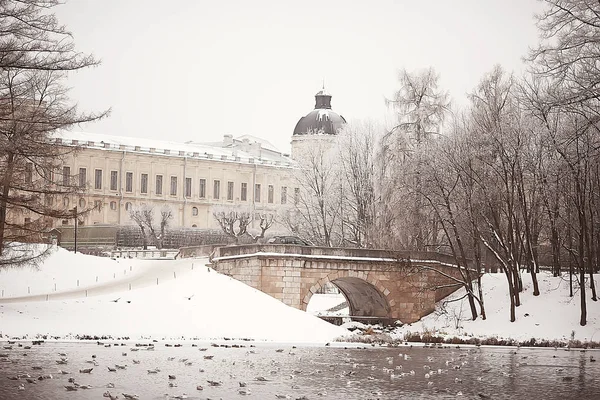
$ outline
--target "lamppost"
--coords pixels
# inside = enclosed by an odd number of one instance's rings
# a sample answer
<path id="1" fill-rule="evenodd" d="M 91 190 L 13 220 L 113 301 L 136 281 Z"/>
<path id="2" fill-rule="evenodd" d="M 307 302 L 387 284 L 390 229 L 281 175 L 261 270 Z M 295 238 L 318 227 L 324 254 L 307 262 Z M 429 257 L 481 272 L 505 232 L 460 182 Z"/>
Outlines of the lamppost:
<path id="1" fill-rule="evenodd" d="M 75 206 L 72 211 L 73 211 L 74 225 L 74 253 L 77 253 L 77 233 L 78 221 L 77 210 L 77 206 Z"/>

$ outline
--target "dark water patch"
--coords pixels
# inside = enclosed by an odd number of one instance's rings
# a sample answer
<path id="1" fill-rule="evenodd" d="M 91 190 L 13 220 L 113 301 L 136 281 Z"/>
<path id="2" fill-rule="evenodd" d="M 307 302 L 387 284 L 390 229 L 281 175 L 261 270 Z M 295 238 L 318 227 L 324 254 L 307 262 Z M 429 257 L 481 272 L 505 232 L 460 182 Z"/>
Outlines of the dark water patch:
<path id="1" fill-rule="evenodd" d="M 185 343 L 179 347 L 157 343 L 153 350 L 135 345 L 106 347 L 91 343 L 47 343 L 27 349 L 15 347 L 1 351 L 8 356 L 0 358 L 0 399 L 37 399 L 52 400 L 75 399 L 100 399 L 107 390 L 123 399 L 122 393 L 137 394 L 140 399 L 165 399 L 185 395 L 190 399 L 240 399 L 247 393 L 254 399 L 298 398 L 317 399 L 505 399 L 536 398 L 553 400 L 575 398 L 579 400 L 598 399 L 600 391 L 600 363 L 590 361 L 593 351 L 584 352 L 547 349 L 467 348 L 413 347 L 408 346 L 390 347 L 345 348 L 338 344 L 326 347 L 294 347 L 290 345 L 256 344 L 253 348 L 245 341 L 245 347 L 216 347 L 207 342 Z M 67 385 L 90 385 L 91 389 L 66 390 Z M 52 374 L 52 379 L 37 380 L 40 376 Z M 91 373 L 78 372 L 92 367 Z M 64 358 L 68 359 L 66 364 L 58 364 Z"/>

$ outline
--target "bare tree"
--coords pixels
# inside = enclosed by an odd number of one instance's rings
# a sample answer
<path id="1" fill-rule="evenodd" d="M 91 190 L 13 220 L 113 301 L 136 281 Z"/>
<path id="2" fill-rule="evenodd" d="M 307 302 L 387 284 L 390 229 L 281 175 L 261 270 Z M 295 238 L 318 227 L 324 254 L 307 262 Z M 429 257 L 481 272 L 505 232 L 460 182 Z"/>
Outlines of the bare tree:
<path id="1" fill-rule="evenodd" d="M 145 220 L 146 220 L 144 211 L 145 206 L 138 207 L 132 207 L 129 211 L 129 216 L 132 221 L 134 221 L 139 228 L 142 236 L 143 244 L 143 249 L 147 251 L 148 245 L 148 236 L 147 236 Z"/>
<path id="2" fill-rule="evenodd" d="M 544 12 L 537 16 L 537 26 L 542 38 L 539 45 L 530 51 L 529 58 L 532 72 L 559 84 L 561 88 L 557 93 L 552 94 L 553 101 L 564 106 L 579 104 L 589 114 L 599 115 L 598 106 L 598 99 L 600 95 L 600 65 L 597 61 L 600 57 L 600 3 L 594 0 L 542 0 L 547 6 Z"/>
<path id="3" fill-rule="evenodd" d="M 81 114 L 75 106 L 69 104 L 68 90 L 65 86 L 66 71 L 76 70 L 98 64 L 92 56 L 76 52 L 69 33 L 49 11 L 60 2 L 56 0 L 23 0 L 18 2 L 10 1 L 0 1 L 0 253 L 2 265 L 17 265 L 36 261 L 37 257 L 43 255 L 30 252 L 4 252 L 24 242 L 38 241 L 56 218 L 69 219 L 74 217 L 72 209 L 67 202 L 71 195 L 82 189 L 73 183 L 71 171 L 60 170 L 62 158 L 72 150 L 57 145 L 52 135 L 58 130 L 66 129 L 76 124 L 95 120 L 107 114 Z M 15 254 L 28 254 L 21 257 Z"/>
<path id="4" fill-rule="evenodd" d="M 62 4 L 62 0 L 22 0 L 16 1 L 2 0 L 0 4 L 0 68 L 42 71 L 72 71 L 98 64 L 97 60 L 91 55 L 75 51 L 71 33 L 57 19 L 50 11 L 55 7 Z"/>
<path id="5" fill-rule="evenodd" d="M 439 77 L 432 67 L 427 69 L 411 73 L 401 69 L 399 75 L 400 89 L 396 92 L 393 99 L 387 101 L 398 113 L 398 124 L 391 130 L 386 139 L 396 151 L 395 171 L 405 178 L 402 189 L 412 200 L 412 206 L 409 213 L 405 217 L 405 224 L 409 226 L 407 230 L 410 236 L 409 241 L 409 246 L 418 250 L 425 250 L 428 241 L 435 242 L 430 236 L 437 236 L 437 227 L 432 227 L 427 233 L 427 227 L 430 221 L 421 193 L 421 174 L 422 161 L 417 157 L 410 157 L 411 154 L 419 155 L 418 149 L 439 133 L 446 114 L 450 111 L 450 102 L 448 93 L 439 89 L 438 84 Z M 401 149 L 402 144 L 407 147 Z"/>
<path id="6" fill-rule="evenodd" d="M 318 139 L 299 158 L 299 165 L 294 175 L 299 191 L 295 196 L 293 207 L 287 222 L 291 231 L 303 237 L 307 238 L 313 243 L 324 246 L 338 246 L 343 245 L 345 234 L 341 218 L 343 211 L 342 200 L 345 196 L 345 188 L 341 185 L 340 170 L 337 165 L 337 156 L 334 145 L 328 137 L 314 135 Z"/>
<path id="7" fill-rule="evenodd" d="M 547 10 L 538 16 L 538 26 L 542 39 L 537 47 L 531 50 L 529 56 L 531 71 L 533 75 L 530 100 L 536 115 L 544 126 L 554 148 L 560 157 L 562 170 L 568 178 L 564 187 L 568 188 L 565 198 L 567 231 L 565 244 L 572 260 L 578 265 L 581 295 L 581 310 L 580 325 L 587 324 L 587 308 L 585 296 L 585 272 L 589 272 L 592 300 L 597 300 L 593 273 L 598 264 L 597 235 L 599 228 L 597 202 L 600 197 L 597 176 L 600 146 L 598 142 L 600 114 L 600 62 L 600 2 L 589 0 L 546 0 Z"/>
<path id="8" fill-rule="evenodd" d="M 341 216 L 344 227 L 344 241 L 355 247 L 381 247 L 380 237 L 392 234 L 388 229 L 382 236 L 378 229 L 377 212 L 378 208 L 384 205 L 380 203 L 382 187 L 379 185 L 381 178 L 377 160 L 383 129 L 371 121 L 355 122 L 348 123 L 340 132 L 338 142 L 341 173 L 344 197 Z"/>
<path id="9" fill-rule="evenodd" d="M 522 150 L 521 129 L 516 124 L 520 117 L 516 98 L 514 94 L 514 80 L 512 76 L 506 76 L 500 66 L 496 66 L 493 71 L 484 77 L 475 92 L 471 94 L 473 126 L 474 132 L 473 138 L 481 149 L 478 157 L 479 167 L 475 172 L 487 205 L 486 209 L 482 213 L 487 229 L 481 231 L 481 240 L 501 265 L 508 281 L 510 302 L 510 321 L 515 322 L 515 307 L 520 306 L 520 293 L 522 289 L 520 270 L 522 247 L 520 241 L 522 225 L 522 219 L 519 213 L 519 200 L 517 195 L 518 165 Z"/>
<path id="10" fill-rule="evenodd" d="M 159 242 L 159 247 L 161 250 L 164 246 L 164 242 L 166 231 L 170 221 L 174 218 L 172 209 L 166 205 L 161 208 L 159 221 L 160 233 L 157 239 L 158 244 Z"/>
<path id="11" fill-rule="evenodd" d="M 138 207 L 132 207 L 129 213 L 130 217 L 140 228 L 144 242 L 144 249 L 147 249 L 147 237 L 150 236 L 154 244 L 158 249 L 162 249 L 164 246 L 164 240 L 169 222 L 173 217 L 173 213 L 170 207 L 165 205 L 161 208 L 158 220 L 158 229 L 156 228 L 156 224 L 154 211 L 154 207 L 144 204 Z"/>
<path id="12" fill-rule="evenodd" d="M 213 216 L 220 226 L 224 233 L 233 238 L 238 245 L 241 237 L 248 236 L 255 244 L 259 240 L 265 237 L 266 231 L 273 226 L 276 221 L 276 215 L 272 212 L 257 212 L 249 208 L 239 207 L 216 207 L 213 211 Z M 252 233 L 252 222 L 258 221 L 258 227 L 259 233 L 255 234 Z"/>
<path id="13" fill-rule="evenodd" d="M 469 247 L 468 237 L 472 236 L 470 220 L 464 217 L 469 215 L 469 202 L 466 198 L 469 193 L 463 190 L 463 173 L 469 158 L 465 151 L 469 152 L 469 147 L 464 145 L 465 135 L 451 135 L 431 144 L 422 155 L 423 163 L 421 194 L 434 212 L 442 232 L 446 245 L 450 250 L 459 273 L 458 277 L 450 276 L 439 268 L 431 267 L 426 268 L 438 273 L 450 281 L 451 287 L 461 287 L 465 289 L 471 313 L 471 317 L 474 321 L 478 317 L 478 313 L 475 302 L 479 305 L 483 319 L 485 319 L 484 301 L 481 290 L 477 292 L 474 282 L 479 274 L 479 270 L 473 270 L 473 264 L 468 257 L 468 253 L 475 253 L 475 249 Z"/>

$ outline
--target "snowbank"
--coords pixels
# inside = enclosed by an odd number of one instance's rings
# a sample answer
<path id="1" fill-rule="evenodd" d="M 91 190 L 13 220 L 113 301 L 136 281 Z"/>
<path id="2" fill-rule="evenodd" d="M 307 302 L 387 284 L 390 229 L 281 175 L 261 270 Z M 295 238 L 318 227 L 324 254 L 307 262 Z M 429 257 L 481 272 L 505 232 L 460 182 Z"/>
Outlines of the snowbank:
<path id="1" fill-rule="evenodd" d="M 102 284 L 118 282 L 136 275 L 146 270 L 148 265 L 153 265 L 154 261 L 130 259 L 112 259 L 104 257 L 96 257 L 70 252 L 64 249 L 55 247 L 51 252 L 51 256 L 37 269 L 33 267 L 27 267 L 15 269 L 0 269 L 0 291 L 3 298 L 45 294 L 49 293 L 53 294 L 71 291 L 77 288 L 82 288 Z M 42 252 L 41 246 L 36 246 L 34 250 Z"/>
<path id="2" fill-rule="evenodd" d="M 349 307 L 345 307 L 336 312 L 332 312 L 328 311 L 330 309 L 340 305 L 346 302 L 346 299 L 343 294 L 322 294 L 316 293 L 311 297 L 310 301 L 307 306 L 306 312 L 315 315 L 333 315 L 338 316 L 349 315 Z"/>
<path id="3" fill-rule="evenodd" d="M 38 271 L 30 269 L 6 270 L 0 273 L 0 285 L 7 290 L 14 285 L 22 288 L 13 290 L 17 296 L 23 295 L 23 288 L 28 285 L 36 289 L 30 295 L 49 295 L 49 300 L 33 301 L 33 297 L 20 299 L 17 303 L 5 297 L 0 300 L 0 328 L 3 335 L 16 336 L 44 334 L 68 338 L 78 335 L 89 335 L 138 338 L 189 338 L 208 339 L 229 338 L 262 340 L 284 342 L 327 342 L 349 331 L 332 325 L 302 311 L 289 307 L 265 294 L 206 267 L 207 259 L 159 260 L 116 260 L 70 253 L 60 249 L 45 261 Z M 54 282 L 60 282 L 61 293 L 53 292 Z M 86 293 L 98 295 L 86 297 Z"/>
<path id="4" fill-rule="evenodd" d="M 397 329 L 392 336 L 402 339 L 407 332 L 420 333 L 428 332 L 447 337 L 466 337 L 512 339 L 523 341 L 533 338 L 538 339 L 569 341 L 574 331 L 574 339 L 584 341 L 600 341 L 600 303 L 591 301 L 589 287 L 587 288 L 588 321 L 586 326 L 579 326 L 580 312 L 580 295 L 575 281 L 574 284 L 574 297 L 569 297 L 568 274 L 561 277 L 553 277 L 549 272 L 541 272 L 538 276 L 540 296 L 533 296 L 532 284 L 530 274 L 523 274 L 524 291 L 521 295 L 521 306 L 516 308 L 516 322 L 510 323 L 508 288 L 504 274 L 486 274 L 482 278 L 487 319 L 471 321 L 469 307 L 466 300 L 448 303 L 443 307 L 444 301 L 439 303 L 435 312 L 417 322 Z M 461 289 L 445 300 L 463 297 L 465 292 Z"/>

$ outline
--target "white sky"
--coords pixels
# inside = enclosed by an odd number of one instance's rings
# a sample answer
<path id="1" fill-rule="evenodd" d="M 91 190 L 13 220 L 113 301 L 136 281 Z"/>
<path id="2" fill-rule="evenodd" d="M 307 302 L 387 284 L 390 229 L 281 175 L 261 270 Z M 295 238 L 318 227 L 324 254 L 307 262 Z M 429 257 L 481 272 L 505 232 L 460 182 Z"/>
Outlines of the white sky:
<path id="1" fill-rule="evenodd" d="M 251 134 L 268 140 L 283 151 L 287 152 L 296 121 L 314 108 L 314 95 L 320 88 L 323 77 L 327 89 L 333 96 L 331 106 L 348 120 L 368 118 L 383 119 L 386 113 L 385 99 L 398 88 L 397 73 L 402 67 L 411 70 L 433 66 L 441 76 L 441 86 L 449 90 L 456 104 L 465 104 L 465 94 L 475 87 L 483 74 L 499 63 L 509 71 L 519 72 L 523 69 L 522 58 L 538 38 L 532 15 L 542 7 L 536 0 L 381 0 L 376 2 L 311 0 L 292 2 L 272 0 L 237 1 L 71 0 L 56 10 L 59 19 L 73 33 L 78 50 L 92 53 L 103 61 L 101 66 L 72 74 L 68 85 L 73 86 L 72 97 L 85 110 L 100 110 L 112 107 L 112 115 L 105 120 L 79 128 L 89 132 L 177 141 L 197 141 L 220 140 L 224 134 Z"/>

